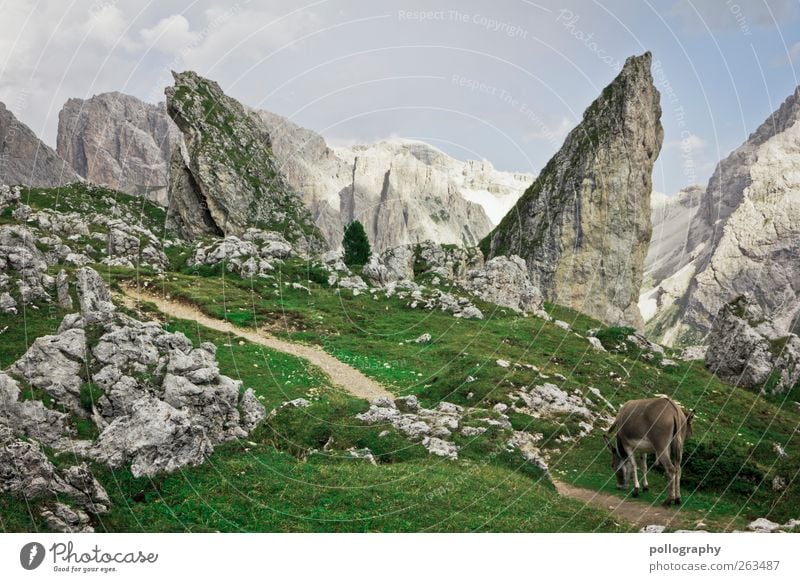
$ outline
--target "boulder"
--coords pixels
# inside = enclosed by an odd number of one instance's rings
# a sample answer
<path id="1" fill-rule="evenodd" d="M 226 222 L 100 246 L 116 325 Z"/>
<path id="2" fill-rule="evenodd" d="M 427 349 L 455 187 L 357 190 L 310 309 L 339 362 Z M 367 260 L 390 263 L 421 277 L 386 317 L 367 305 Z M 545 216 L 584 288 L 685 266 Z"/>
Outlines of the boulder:
<path id="1" fill-rule="evenodd" d="M 525 263 L 520 257 L 514 255 L 510 257 L 500 256 L 490 259 L 482 268 L 470 270 L 462 284 L 465 289 L 484 301 L 512 309 L 519 312 L 532 312 L 541 308 L 543 300 L 542 296 L 538 289 L 531 284 Z"/>

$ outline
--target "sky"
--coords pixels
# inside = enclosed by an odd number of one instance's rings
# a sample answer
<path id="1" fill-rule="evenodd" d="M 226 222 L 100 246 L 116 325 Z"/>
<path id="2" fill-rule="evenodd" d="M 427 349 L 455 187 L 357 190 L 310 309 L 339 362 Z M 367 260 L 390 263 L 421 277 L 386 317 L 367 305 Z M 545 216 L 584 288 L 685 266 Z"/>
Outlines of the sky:
<path id="1" fill-rule="evenodd" d="M 556 0 L 399 0 L 183 1 L 101 0 L 0 0 L 0 100 L 48 144 L 55 146 L 59 110 L 67 99 L 119 90 L 153 103 L 164 100 L 163 89 L 172 82 L 170 71 L 190 69 L 219 82 L 225 92 L 250 106 L 273 111 L 320 133 L 334 146 L 398 137 L 424 140 L 460 159 L 487 159 L 501 170 L 538 172 L 555 152 L 588 105 L 617 74 L 627 56 L 652 51 L 654 81 L 661 94 L 665 142 L 653 173 L 654 190 L 671 194 L 693 183 L 705 183 L 719 160 L 743 142 L 797 86 L 800 61 L 800 0 Z"/>

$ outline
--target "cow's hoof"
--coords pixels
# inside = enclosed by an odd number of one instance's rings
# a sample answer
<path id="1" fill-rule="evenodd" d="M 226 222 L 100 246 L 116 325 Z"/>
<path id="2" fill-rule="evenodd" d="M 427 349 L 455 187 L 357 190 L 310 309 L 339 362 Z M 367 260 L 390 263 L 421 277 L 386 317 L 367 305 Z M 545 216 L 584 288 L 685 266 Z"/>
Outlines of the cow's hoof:
<path id="1" fill-rule="evenodd" d="M 634 488 L 632 494 L 633 497 L 635 498 L 639 497 L 639 490 L 638 488 Z"/>
<path id="2" fill-rule="evenodd" d="M 643 485 L 642 491 L 645 492 L 649 491 L 649 487 L 650 486 L 646 485 L 644 487 Z"/>
<path id="3" fill-rule="evenodd" d="M 679 497 L 675 499 L 674 500 L 674 504 L 677 506 L 681 505 L 681 498 Z"/>

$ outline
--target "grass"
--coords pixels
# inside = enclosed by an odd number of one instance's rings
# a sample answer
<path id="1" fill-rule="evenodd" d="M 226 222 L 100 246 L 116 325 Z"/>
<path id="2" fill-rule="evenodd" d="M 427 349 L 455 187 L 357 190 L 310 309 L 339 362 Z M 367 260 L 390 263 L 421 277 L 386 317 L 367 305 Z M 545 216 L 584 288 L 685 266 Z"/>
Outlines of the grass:
<path id="1" fill-rule="evenodd" d="M 777 520 L 793 517 L 797 492 L 793 479 L 800 458 L 789 445 L 800 417 L 792 399 L 764 399 L 748 391 L 731 387 L 708 373 L 700 362 L 679 362 L 677 366 L 661 367 L 659 356 L 648 362 L 640 351 L 626 341 L 627 351 L 607 353 L 593 351 L 587 340 L 544 321 L 477 303 L 487 317 L 482 321 L 461 321 L 445 313 L 411 310 L 403 300 L 341 293 L 306 280 L 299 265 L 286 264 L 276 281 L 173 275 L 160 283 L 168 294 L 199 305 L 206 312 L 244 326 L 256 324 L 290 339 L 316 344 L 391 388 L 397 394 L 417 394 L 427 406 L 442 400 L 488 408 L 498 402 L 508 402 L 509 394 L 522 386 L 545 382 L 535 370 L 523 367 L 500 368 L 496 358 L 534 366 L 563 389 L 585 391 L 590 385 L 598 388 L 615 407 L 628 400 L 663 393 L 696 410 L 695 434 L 687 446 L 683 493 L 687 510 L 722 528 L 739 527 L 747 519 L 764 516 Z M 564 445 L 557 437 L 571 434 L 572 419 L 539 419 L 519 415 L 511 418 L 515 428 L 543 433 L 557 476 L 574 484 L 616 494 L 598 425 L 591 436 Z M 567 321 L 581 335 L 601 324 L 559 306 L 547 306 L 553 317 Z M 628 329 L 602 328 L 597 335 L 611 347 L 628 334 Z M 664 498 L 663 478 L 655 473 L 652 502 Z M 779 475 L 791 484 L 783 493 L 772 490 L 771 481 Z M 420 345 L 410 341 L 425 331 L 433 335 L 432 343 Z M 285 283 L 297 280 L 310 287 L 311 293 L 295 290 Z M 773 442 L 786 447 L 787 456 L 778 458 L 773 449 Z"/>
<path id="2" fill-rule="evenodd" d="M 207 340 L 216 343 L 221 371 L 243 381 L 244 385 L 253 388 L 268 410 L 294 397 L 309 398 L 312 406 L 305 409 L 285 408 L 244 440 L 221 445 L 204 465 L 151 479 L 133 477 L 127 469 L 113 471 L 95 464 L 92 470 L 108 490 L 114 506 L 110 514 L 97 517 L 101 531 L 588 531 L 627 531 L 627 526 L 615 523 L 605 512 L 589 509 L 572 500 L 559 498 L 541 472 L 525 467 L 519 459 L 499 458 L 465 442 L 461 460 L 454 462 L 429 456 L 421 446 L 409 442 L 393 430 L 381 437 L 386 427 L 364 425 L 353 417 L 368 404 L 331 387 L 326 377 L 300 360 L 181 320 L 170 320 L 166 327 L 186 334 L 196 345 Z M 35 507 L 7 496 L 0 498 L 4 531 L 35 531 L 43 529 Z M 350 448 L 370 447 L 379 463 L 376 467 L 345 452 Z M 55 460 L 65 466 L 79 460 L 61 454 Z M 329 441 L 334 444 L 329 451 L 320 450 Z"/>
<path id="3" fill-rule="evenodd" d="M 118 268 L 101 272 L 114 283 L 133 278 L 242 327 L 257 325 L 287 339 L 315 344 L 400 394 L 417 394 L 427 407 L 444 400 L 483 409 L 509 400 L 520 387 L 549 382 L 586 394 L 594 386 L 616 407 L 626 400 L 666 393 L 697 412 L 695 432 L 686 447 L 683 490 L 686 511 L 714 529 L 736 529 L 757 516 L 782 521 L 795 517 L 799 490 L 794 478 L 800 459 L 792 443 L 799 420 L 795 391 L 767 398 L 729 386 L 708 373 L 700 362 L 684 362 L 665 368 L 628 344 L 624 351 L 596 352 L 583 336 L 592 328 L 613 349 L 629 330 L 604 328 L 596 321 L 560 306 L 546 305 L 552 317 L 569 322 L 573 331 L 476 301 L 486 319 L 463 321 L 443 312 L 410 309 L 406 300 L 330 289 L 314 267 L 289 261 L 276 271 L 276 279 L 245 280 L 220 270 L 201 274 L 171 272 L 162 278 Z M 151 479 L 134 479 L 128 470 L 93 469 L 110 493 L 115 509 L 100 518 L 100 529 L 110 531 L 621 531 L 628 527 L 614 523 L 607 514 L 559 497 L 541 472 L 503 448 L 499 434 L 491 430 L 477 439 L 457 439 L 461 449 L 458 462 L 438 459 L 386 426 L 365 426 L 354 417 L 368 405 L 332 387 L 325 376 L 299 359 L 185 321 L 169 320 L 168 329 L 184 333 L 195 343 L 213 341 L 222 372 L 253 388 L 268 410 L 296 397 L 310 400 L 309 408 L 283 408 L 244 440 L 221 445 L 204 465 Z M 573 484 L 617 495 L 601 435 L 602 421 L 588 437 L 563 443 L 562 438 L 574 435 L 575 418 L 536 418 L 515 412 L 509 417 L 515 429 L 541 433 L 554 476 Z M 26 310 L 22 326 L 17 316 L 0 315 L 3 368 L 18 358 L 37 336 L 55 331 L 64 313 L 50 306 Z M 23 501 L 0 497 L 1 527 L 8 531 L 32 531 L 43 527 Z M 664 499 L 664 477 L 655 469 L 644 501 L 656 503 Z M 348 449 L 370 448 L 378 465 L 350 456 Z M 772 490 L 773 478 L 780 476 L 788 483 L 782 491 Z M 91 426 L 75 421 L 79 435 L 92 436 Z M 426 345 L 412 341 L 426 331 L 434 338 Z M 64 465 L 76 460 L 62 454 L 56 461 Z M 294 281 L 309 287 L 310 292 L 291 288 Z M 96 396 L 88 384 L 84 401 Z M 786 450 L 785 457 L 776 454 L 776 443 Z M 497 359 L 510 361 L 510 368 L 498 366 Z"/>

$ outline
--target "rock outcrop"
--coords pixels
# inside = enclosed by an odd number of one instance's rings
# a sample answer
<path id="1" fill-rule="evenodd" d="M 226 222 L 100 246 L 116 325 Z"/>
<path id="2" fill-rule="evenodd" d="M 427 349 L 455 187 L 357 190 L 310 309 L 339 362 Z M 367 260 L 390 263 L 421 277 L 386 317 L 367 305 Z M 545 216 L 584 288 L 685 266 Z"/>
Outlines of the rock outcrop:
<path id="1" fill-rule="evenodd" d="M 118 92 L 95 95 L 89 99 L 69 99 L 60 111 L 57 140 L 57 152 L 78 174 L 91 182 L 131 194 L 144 196 L 162 206 L 166 206 L 171 153 L 181 140 L 180 132 L 167 114 L 164 104 L 153 105 Z"/>
<path id="2" fill-rule="evenodd" d="M 722 307 L 715 319 L 708 337 L 708 348 L 705 355 L 707 368 L 724 380 L 734 385 L 761 391 L 769 390 L 775 393 L 781 393 L 794 387 L 800 379 L 800 337 L 793 334 L 777 338 L 771 321 L 765 318 L 765 313 L 752 296 L 741 296 Z M 772 385 L 768 385 L 773 372 L 777 375 Z"/>
<path id="3" fill-rule="evenodd" d="M 219 265 L 243 278 L 249 278 L 257 276 L 264 277 L 270 275 L 274 269 L 276 262 L 280 262 L 292 255 L 294 248 L 279 233 L 248 229 L 241 238 L 234 236 L 230 236 L 197 247 L 187 263 L 189 267 L 208 266 L 215 266 Z"/>
<path id="4" fill-rule="evenodd" d="M 538 311 L 542 306 L 543 299 L 539 290 L 531 284 L 524 261 L 515 254 L 510 257 L 499 256 L 489 260 L 482 268 L 469 271 L 465 280 L 462 284 L 465 289 L 482 300 L 523 313 Z"/>
<path id="5" fill-rule="evenodd" d="M 221 374 L 216 359 L 216 346 L 207 342 L 195 348 L 184 334 L 167 332 L 156 322 L 143 322 L 116 311 L 107 286 L 93 269 L 83 268 L 77 271 L 75 286 L 81 312 L 65 316 L 57 334 L 38 337 L 25 354 L 8 368 L 8 374 L 0 374 L 0 426 L 18 437 L 30 438 L 58 450 L 66 450 L 116 468 L 129 463 L 134 476 L 148 476 L 202 463 L 218 443 L 246 436 L 265 416 L 265 410 L 251 389 L 242 390 L 241 383 Z M 43 406 L 41 401 L 21 401 L 21 390 L 16 378 L 49 397 L 55 407 L 70 412 L 73 417 L 88 419 L 100 434 L 93 440 L 77 440 L 69 415 Z M 25 454 L 36 456 L 35 445 Z M 23 488 L 9 485 L 12 490 Z"/>
<path id="6" fill-rule="evenodd" d="M 691 284 L 678 302 L 678 309 L 661 313 L 654 319 L 653 333 L 669 344 L 699 344 L 711 329 L 716 315 L 726 303 L 745 293 L 752 294 L 778 332 L 785 334 L 792 330 L 800 307 L 800 207 L 800 173 L 797 169 L 800 153 L 800 86 L 795 91 L 748 139 L 744 144 L 719 163 L 707 187 L 699 209 L 693 218 L 686 245 L 694 257 L 685 267 Z"/>
<path id="7" fill-rule="evenodd" d="M 651 54 L 629 58 L 618 76 L 585 112 L 581 123 L 571 131 L 559 152 L 549 161 L 536 180 L 498 226 L 480 245 L 488 257 L 515 254 L 525 259 L 533 283 L 551 301 L 572 307 L 610 324 L 628 324 L 642 329 L 643 321 L 637 305 L 643 277 L 644 261 L 651 235 L 650 196 L 652 188 L 652 169 L 663 142 L 660 100 L 650 72 Z"/>
<path id="8" fill-rule="evenodd" d="M 36 187 L 54 187 L 78 181 L 78 177 L 68 163 L 62 159 L 48 146 L 38 139 L 31 129 L 17 119 L 12 112 L 8 110 L 4 104 L 0 102 L 0 184 L 13 185 L 26 185 Z"/>
<path id="9" fill-rule="evenodd" d="M 250 227 L 279 232 L 290 242 L 304 240 L 306 245 L 319 253 L 324 249 L 325 243 L 298 195 L 288 186 L 273 155 L 269 139 L 255 115 L 247 111 L 239 102 L 224 94 L 219 85 L 192 72 L 174 73 L 175 85 L 166 89 L 168 112 L 182 132 L 185 145 L 175 150 L 171 164 L 170 193 L 171 218 L 184 235 L 191 237 L 206 234 L 240 236 Z"/>
<path id="10" fill-rule="evenodd" d="M 270 137 L 278 167 L 292 187 L 301 194 L 317 225 L 333 248 L 340 247 L 344 225 L 358 219 L 364 226 L 373 248 L 380 252 L 396 246 L 429 240 L 439 243 L 473 246 L 489 232 L 533 180 L 534 175 L 496 171 L 487 160 L 462 162 L 423 142 L 410 140 L 392 140 L 347 147 L 329 147 L 322 136 L 273 113 L 258 111 L 258 115 Z"/>

